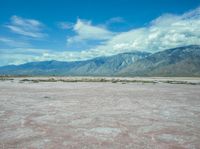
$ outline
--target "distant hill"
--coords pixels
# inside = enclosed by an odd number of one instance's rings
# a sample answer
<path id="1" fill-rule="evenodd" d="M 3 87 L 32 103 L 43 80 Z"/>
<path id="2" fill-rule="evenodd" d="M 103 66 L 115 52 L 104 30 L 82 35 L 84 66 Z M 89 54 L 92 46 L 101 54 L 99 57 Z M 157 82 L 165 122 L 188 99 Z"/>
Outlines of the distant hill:
<path id="1" fill-rule="evenodd" d="M 189 46 L 181 47 L 166 50 L 159 52 L 153 54 L 144 52 L 135 52 L 118 54 L 113 56 L 105 57 L 100 57 L 89 60 L 83 61 L 67 62 L 53 61 L 33 62 L 20 65 L 12 65 L 0 67 L 0 75 L 24 75 L 37 76 L 41 75 L 41 76 L 45 75 L 50 76 L 48 75 L 69 76 L 184 76 L 200 76 L 200 46 L 194 45 Z"/>
<path id="2" fill-rule="evenodd" d="M 188 76 L 200 76 L 200 46 L 194 45 L 191 46 L 179 47 L 178 48 L 170 49 L 152 54 L 145 58 L 141 59 L 121 70 L 118 73 L 119 76 L 183 76 L 181 77 Z"/>
<path id="3" fill-rule="evenodd" d="M 135 62 L 136 61 L 143 58 L 147 57 L 151 53 L 141 52 L 132 52 L 130 53 L 126 53 L 118 54 L 113 56 L 105 57 L 100 57 L 89 60 L 84 61 L 66 62 L 54 61 L 33 62 L 20 65 L 13 65 L 0 67 L 0 75 L 32 75 L 30 76 L 39 75 L 68 75 L 85 76 L 89 75 L 94 76 L 111 76 L 118 73 L 119 71 Z"/>

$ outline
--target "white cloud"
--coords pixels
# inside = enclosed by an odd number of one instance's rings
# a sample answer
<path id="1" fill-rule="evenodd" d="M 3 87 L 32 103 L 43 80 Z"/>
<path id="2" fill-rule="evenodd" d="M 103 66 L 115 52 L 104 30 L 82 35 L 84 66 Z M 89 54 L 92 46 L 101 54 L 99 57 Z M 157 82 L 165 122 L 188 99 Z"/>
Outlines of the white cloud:
<path id="1" fill-rule="evenodd" d="M 200 19 L 200 7 L 196 8 L 196 9 L 183 14 L 182 17 L 184 19 Z"/>
<path id="2" fill-rule="evenodd" d="M 120 33 L 115 36 L 106 42 L 104 45 L 98 46 L 95 49 L 96 52 L 103 53 L 107 53 L 108 55 L 129 51 L 139 50 L 144 51 L 154 52 L 170 48 L 174 48 L 175 47 L 196 44 L 200 44 L 200 8 L 195 9 L 195 10 L 185 13 L 182 15 L 165 14 L 154 20 L 146 27 L 134 29 L 126 32 Z"/>
<path id="3" fill-rule="evenodd" d="M 14 48 L 10 49 L 0 49 L 0 53 L 1 61 L 0 66 L 6 65 L 10 65 L 15 64 L 15 65 L 20 64 L 27 63 L 25 62 L 40 61 L 55 60 L 62 61 L 66 61 L 83 60 L 93 58 L 94 54 L 96 54 L 91 51 L 72 52 L 70 51 L 56 52 L 56 51 L 48 49 L 40 49 L 22 48 Z"/>
<path id="4" fill-rule="evenodd" d="M 40 22 L 36 20 L 32 19 L 27 19 L 16 16 L 12 16 L 11 18 L 11 22 L 10 23 L 6 25 L 4 25 L 8 28 L 13 32 L 17 34 L 18 34 L 34 38 L 41 38 L 45 36 L 45 35 L 46 34 L 42 33 L 42 29 L 44 25 Z"/>
<path id="5" fill-rule="evenodd" d="M 116 34 L 117 33 L 111 33 L 112 36 L 104 36 L 108 37 L 104 44 L 98 45 L 90 49 L 84 51 L 85 55 L 101 56 L 112 55 L 119 53 L 131 51 L 139 51 L 156 52 L 158 51 L 176 47 L 190 45 L 200 45 L 200 7 L 196 9 L 185 13 L 181 15 L 165 14 L 157 18 L 151 22 L 148 26 L 140 28 L 129 30 L 129 31 Z M 85 26 L 89 26 L 92 28 L 91 22 L 85 23 L 79 20 L 76 25 L 76 30 L 81 33 L 78 35 L 83 35 L 81 32 L 83 31 L 87 38 L 82 38 L 86 40 L 94 38 L 98 35 L 97 34 L 93 35 L 88 30 L 83 28 L 79 31 L 79 27 Z M 81 38 L 77 36 L 73 38 Z M 101 38 L 100 34 L 98 38 Z M 104 37 L 102 34 L 102 38 Z"/>
<path id="6" fill-rule="evenodd" d="M 2 43 L 10 47 L 25 47 L 32 46 L 27 42 L 21 41 L 17 41 L 15 38 L 15 40 L 10 38 L 4 37 L 0 37 L 0 43 Z"/>
<path id="7" fill-rule="evenodd" d="M 67 43 L 70 44 L 74 44 L 79 42 L 83 42 L 89 40 L 107 40 L 112 38 L 115 34 L 113 32 L 109 31 L 106 29 L 102 27 L 98 26 L 96 26 L 92 25 L 91 21 L 86 21 L 79 19 L 78 19 L 76 23 L 73 28 L 73 29 L 77 35 L 74 36 L 67 39 Z"/>

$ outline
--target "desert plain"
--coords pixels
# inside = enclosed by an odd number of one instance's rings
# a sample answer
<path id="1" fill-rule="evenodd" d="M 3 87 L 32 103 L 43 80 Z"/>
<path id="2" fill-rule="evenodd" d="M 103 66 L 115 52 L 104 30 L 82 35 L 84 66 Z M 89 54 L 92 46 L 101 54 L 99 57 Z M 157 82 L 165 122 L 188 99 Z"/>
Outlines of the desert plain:
<path id="1" fill-rule="evenodd" d="M 2 77 L 0 80 L 0 149 L 81 149 L 176 149 L 200 149 L 200 78 L 102 78 L 68 77 Z"/>

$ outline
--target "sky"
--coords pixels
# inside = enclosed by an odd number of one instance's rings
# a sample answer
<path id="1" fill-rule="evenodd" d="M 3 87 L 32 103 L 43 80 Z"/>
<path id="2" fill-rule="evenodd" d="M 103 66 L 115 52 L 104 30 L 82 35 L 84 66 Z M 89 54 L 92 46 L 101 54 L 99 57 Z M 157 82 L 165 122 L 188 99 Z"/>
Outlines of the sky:
<path id="1" fill-rule="evenodd" d="M 102 56 L 108 56 L 126 52 L 137 51 L 156 52 L 171 48 L 189 45 L 200 45 L 200 0 L 0 0 L 0 66 L 16 64 L 16 65 L 34 61 L 59 60 L 57 61 L 71 61 L 84 60 Z"/>

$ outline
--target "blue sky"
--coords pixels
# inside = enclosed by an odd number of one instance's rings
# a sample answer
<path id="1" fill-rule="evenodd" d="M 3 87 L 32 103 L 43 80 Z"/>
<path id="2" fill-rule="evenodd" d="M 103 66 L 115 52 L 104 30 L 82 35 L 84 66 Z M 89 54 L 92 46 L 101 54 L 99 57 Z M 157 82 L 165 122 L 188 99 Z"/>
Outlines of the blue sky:
<path id="1" fill-rule="evenodd" d="M 200 43 L 200 0 L 28 0 L 0 0 L 0 65 L 17 64 L 34 61 L 52 60 L 71 61 L 89 59 L 94 57 L 111 55 L 124 52 L 136 51 L 143 51 L 154 52 L 174 47 Z"/>

